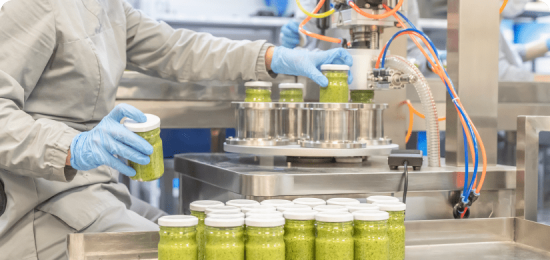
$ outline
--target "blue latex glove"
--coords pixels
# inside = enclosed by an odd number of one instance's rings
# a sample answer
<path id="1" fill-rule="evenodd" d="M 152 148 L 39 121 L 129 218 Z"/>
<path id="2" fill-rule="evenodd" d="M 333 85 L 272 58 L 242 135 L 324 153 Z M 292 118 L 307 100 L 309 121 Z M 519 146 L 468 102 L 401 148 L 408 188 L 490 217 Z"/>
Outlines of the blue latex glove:
<path id="1" fill-rule="evenodd" d="M 320 69 L 321 65 L 328 64 L 341 64 L 351 66 L 353 65 L 353 59 L 349 52 L 342 48 L 333 49 L 326 51 L 312 52 L 305 50 L 297 50 L 280 47 L 276 47 L 273 55 L 271 67 L 272 71 L 278 74 L 284 74 L 298 76 L 306 76 L 310 78 L 322 87 L 328 87 L 328 80 L 322 73 Z M 348 78 L 348 83 L 351 83 L 353 79 L 351 75 Z"/>
<path id="2" fill-rule="evenodd" d="M 120 123 L 123 118 L 127 117 L 141 123 L 147 120 L 146 116 L 136 108 L 126 104 L 120 104 L 113 109 L 97 126 L 90 131 L 81 133 L 74 138 L 70 147 L 71 153 L 71 166 L 77 170 L 91 170 L 103 165 L 106 165 L 128 176 L 135 176 L 136 171 L 114 156 L 117 155 L 139 164 L 146 165 L 150 163 L 149 155 L 153 154 L 153 147 L 146 140 L 127 129 Z"/>
<path id="3" fill-rule="evenodd" d="M 550 38 L 546 40 L 546 45 L 548 50 L 550 50 Z"/>
<path id="4" fill-rule="evenodd" d="M 290 21 L 281 28 L 281 35 L 282 33 L 281 42 L 282 46 L 291 49 L 293 49 L 300 44 L 299 23 L 295 21 Z"/>
<path id="5" fill-rule="evenodd" d="M 447 51 L 445 50 L 438 50 L 439 58 L 440 62 L 441 60 L 442 65 L 446 63 L 445 62 L 447 58 Z M 430 70 L 432 70 L 432 66 L 430 62 L 428 61 L 427 60 L 427 65 Z M 431 52 L 427 54 L 432 58 Z"/>

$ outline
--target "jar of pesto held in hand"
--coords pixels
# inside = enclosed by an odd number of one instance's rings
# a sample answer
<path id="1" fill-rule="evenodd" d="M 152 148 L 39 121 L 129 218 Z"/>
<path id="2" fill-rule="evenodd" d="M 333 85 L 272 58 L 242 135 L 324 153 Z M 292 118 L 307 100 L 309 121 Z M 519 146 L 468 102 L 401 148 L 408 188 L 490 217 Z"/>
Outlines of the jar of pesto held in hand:
<path id="1" fill-rule="evenodd" d="M 286 220 L 284 236 L 286 255 L 286 260 L 315 260 L 315 217 L 318 212 L 311 210 L 303 210 L 291 211 L 293 210 L 283 213 Z"/>
<path id="2" fill-rule="evenodd" d="M 284 231 L 285 219 L 282 217 L 268 215 L 264 216 L 255 215 L 247 218 L 246 223 L 247 228 L 246 235 L 246 259 L 279 260 L 285 260 L 285 252 Z"/>
<path id="3" fill-rule="evenodd" d="M 389 213 L 388 228 L 388 233 L 390 241 L 390 260 L 401 260 L 405 259 L 405 234 L 406 232 L 404 220 L 405 220 L 405 216 L 406 204 L 399 202 L 375 202 L 374 204 L 379 206 L 380 210 L 385 211 Z"/>
<path id="4" fill-rule="evenodd" d="M 142 165 L 129 161 L 129 165 L 136 170 L 136 175 L 130 178 L 139 181 L 152 181 L 161 177 L 164 172 L 164 161 L 162 141 L 160 137 L 160 117 L 150 114 L 145 114 L 148 120 L 144 123 L 138 123 L 131 119 L 124 120 L 124 127 L 140 136 L 150 143 L 153 147 L 153 154 L 150 155 L 150 163 L 146 165 Z"/>
<path id="5" fill-rule="evenodd" d="M 158 246 L 158 260 L 197 260 L 198 247 L 196 241 L 196 227 L 198 223 L 198 218 L 191 216 L 167 216 L 159 218 L 158 222 L 160 227 L 160 238 Z"/>
<path id="6" fill-rule="evenodd" d="M 225 217 L 207 217 L 205 220 L 205 232 L 206 236 L 205 238 L 206 242 L 205 249 L 205 259 L 212 260 L 245 260 L 244 229 L 243 227 L 244 223 L 244 218 L 240 217 L 235 218 L 231 217 Z"/>
<path id="7" fill-rule="evenodd" d="M 387 212 L 377 211 L 370 211 L 357 211 L 353 213 L 355 221 L 354 222 L 354 231 L 355 259 L 376 260 L 388 260 L 390 255 L 389 247 L 388 224 L 389 215 Z"/>
<path id="8" fill-rule="evenodd" d="M 317 232 L 316 245 L 316 260 L 331 260 L 335 259 L 344 260 L 354 260 L 353 220 L 353 215 L 348 212 L 321 212 L 316 215 Z"/>
<path id="9" fill-rule="evenodd" d="M 253 81 L 251 82 L 247 82 L 245 83 L 246 91 L 246 95 L 245 102 L 272 102 L 271 95 L 272 82 Z"/>
<path id="10" fill-rule="evenodd" d="M 304 102 L 303 94 L 304 86 L 303 84 L 299 83 L 281 83 L 283 84 L 279 84 L 280 96 L 279 102 Z"/>
<path id="11" fill-rule="evenodd" d="M 206 217 L 206 213 L 205 212 L 207 208 L 222 206 L 224 206 L 223 202 L 211 200 L 201 200 L 199 201 L 195 201 L 190 204 L 191 215 L 196 217 L 200 220 L 197 226 L 197 238 L 196 238 L 198 246 L 198 260 L 205 260 L 204 254 L 205 242 L 205 225 L 204 221 Z"/>
<path id="12" fill-rule="evenodd" d="M 328 64 L 320 66 L 323 73 L 327 78 L 329 82 L 327 87 L 320 87 L 320 103 L 348 103 L 349 98 L 348 74 L 350 67 L 346 65 L 337 65 Z"/>

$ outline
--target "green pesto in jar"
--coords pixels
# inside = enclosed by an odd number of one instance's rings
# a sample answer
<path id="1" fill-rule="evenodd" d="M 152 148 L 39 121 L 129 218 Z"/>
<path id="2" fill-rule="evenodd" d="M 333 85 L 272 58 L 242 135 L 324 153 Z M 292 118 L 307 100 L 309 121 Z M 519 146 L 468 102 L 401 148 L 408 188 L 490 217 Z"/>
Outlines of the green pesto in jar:
<path id="1" fill-rule="evenodd" d="M 150 156 L 150 163 L 146 165 L 142 165 L 129 161 L 129 165 L 136 170 L 136 175 L 130 179 L 134 180 L 141 181 L 151 181 L 155 180 L 159 178 L 163 175 L 164 171 L 164 165 L 163 146 L 162 141 L 160 137 L 160 128 L 159 128 L 146 132 L 136 132 L 136 134 L 140 136 L 150 143 L 153 147 L 154 151 Z"/>
<path id="2" fill-rule="evenodd" d="M 279 102 L 304 102 L 303 95 L 303 89 L 297 88 L 295 89 L 281 89 L 280 94 L 280 98 Z"/>
<path id="3" fill-rule="evenodd" d="M 205 212 L 195 211 L 191 211 L 191 215 L 196 217 L 200 220 L 196 228 L 197 232 L 196 233 L 196 239 L 198 247 L 198 260 L 204 260 L 205 258 L 205 252 L 204 254 L 205 248 L 205 226 L 204 221 L 206 217 L 206 216 Z"/>
<path id="4" fill-rule="evenodd" d="M 247 226 L 246 245 L 246 259 L 279 260 L 285 260 L 285 250 L 284 231 L 284 227 L 255 227 Z"/>
<path id="5" fill-rule="evenodd" d="M 160 226 L 160 238 L 158 246 L 158 260 L 197 260 L 197 254 L 196 231 L 195 227 L 166 227 Z"/>
<path id="6" fill-rule="evenodd" d="M 374 96 L 374 90 L 351 90 L 350 92 L 352 103 L 361 103 L 368 104 L 373 102 Z"/>
<path id="7" fill-rule="evenodd" d="M 349 222 L 337 223 L 321 222 L 317 222 L 316 254 L 316 260 L 331 260 L 335 259 L 342 260 L 354 260 L 354 254 L 353 225 L 351 221 Z"/>
<path id="8" fill-rule="evenodd" d="M 320 87 L 320 103 L 347 103 L 349 100 L 348 74 L 348 71 L 322 71 L 329 81 L 328 87 Z"/>
<path id="9" fill-rule="evenodd" d="M 244 230 L 243 227 L 220 228 L 216 227 L 207 227 L 205 229 L 205 238 L 206 242 L 205 247 L 205 258 L 209 260 L 245 260 Z"/>
<path id="10" fill-rule="evenodd" d="M 245 102 L 271 102 L 271 90 L 268 88 L 260 88 L 248 87 L 246 90 L 246 95 Z"/>
<path id="11" fill-rule="evenodd" d="M 287 219 L 284 230 L 284 236 L 286 256 L 286 260 L 315 260 L 315 220 L 291 220 Z"/>
<path id="12" fill-rule="evenodd" d="M 387 220 L 379 221 L 364 221 L 356 220 L 354 223 L 354 232 L 355 254 L 355 260 L 388 260 L 390 253 L 389 248 L 388 225 Z"/>
<path id="13" fill-rule="evenodd" d="M 390 260 L 401 260 L 405 259 L 405 226 L 404 222 L 405 218 L 405 211 L 388 211 L 389 215 L 389 219 L 388 222 L 389 226 L 388 230 L 388 234 L 390 241 Z"/>

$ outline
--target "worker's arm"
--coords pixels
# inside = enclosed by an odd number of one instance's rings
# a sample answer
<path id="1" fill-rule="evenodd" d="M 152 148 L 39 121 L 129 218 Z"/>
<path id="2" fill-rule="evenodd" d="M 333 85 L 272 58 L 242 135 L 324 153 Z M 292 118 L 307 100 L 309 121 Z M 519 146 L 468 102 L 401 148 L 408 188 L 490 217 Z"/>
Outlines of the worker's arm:
<path id="1" fill-rule="evenodd" d="M 127 19 L 127 58 L 128 68 L 152 75 L 176 81 L 221 80 L 271 80 L 274 75 L 269 73 L 266 67 L 265 56 L 268 48 L 272 46 L 264 41 L 234 41 L 224 38 L 218 38 L 206 33 L 199 33 L 184 29 L 176 30 L 164 23 L 153 20 L 123 1 Z"/>
<path id="2" fill-rule="evenodd" d="M 49 61 L 54 49 L 56 39 L 54 15 L 48 0 L 20 0 L 6 2 L 0 12 L 0 161 L 0 169 L 16 174 L 32 177 L 58 181 L 71 181 L 77 172 L 69 167 L 65 167 L 66 159 L 71 141 L 79 132 L 62 123 L 47 119 L 34 119 L 24 111 L 25 101 L 32 91 Z"/>
<path id="3" fill-rule="evenodd" d="M 515 46 L 522 59 L 525 62 L 533 60 L 533 59 L 545 56 L 548 52 L 550 48 L 550 40 L 546 40 L 542 41 L 539 41 L 527 44 Z"/>

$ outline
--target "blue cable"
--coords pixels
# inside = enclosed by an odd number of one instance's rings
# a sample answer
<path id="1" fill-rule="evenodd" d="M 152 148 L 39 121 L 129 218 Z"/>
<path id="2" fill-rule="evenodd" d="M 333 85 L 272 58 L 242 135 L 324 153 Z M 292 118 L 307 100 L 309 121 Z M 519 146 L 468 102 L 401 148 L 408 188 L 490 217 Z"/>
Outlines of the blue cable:
<path id="1" fill-rule="evenodd" d="M 469 171 L 468 162 L 469 164 L 468 155 L 468 149 L 466 149 L 467 147 L 467 139 L 466 134 L 464 128 L 462 128 L 463 132 L 464 145 L 465 149 L 465 158 L 466 156 L 465 165 L 465 178 L 463 192 L 462 198 L 463 197 L 464 199 L 466 191 L 468 188 L 468 179 Z"/>
<path id="2" fill-rule="evenodd" d="M 460 112 L 462 116 L 468 127 L 468 129 L 472 137 L 474 143 L 475 159 L 476 157 L 473 177 L 468 188 L 463 191 L 463 195 L 469 195 L 473 187 L 473 184 L 477 176 L 479 159 L 478 155 L 478 151 L 477 140 L 470 124 L 466 118 L 465 113 L 455 100 L 453 101 Z M 418 33 L 426 39 L 430 45 L 437 56 L 439 56 L 437 49 L 427 35 L 417 29 L 411 21 L 402 14 L 403 13 L 398 12 L 398 14 L 406 20 L 413 29 L 405 29 L 398 32 L 394 35 L 392 37 L 388 42 L 382 58 L 382 69 L 385 65 L 385 61 L 387 54 L 388 48 L 396 37 L 400 34 L 404 32 L 410 31 Z M 457 98 L 452 94 L 452 93 L 447 83 L 445 83 L 447 90 L 453 99 Z M 467 161 L 468 159 L 467 151 L 468 147 L 465 138 L 465 157 Z M 468 167 L 466 167 L 465 174 L 466 172 L 465 185 L 468 183 L 467 172 L 468 174 Z M 463 200 L 465 203 L 468 202 L 468 196 L 464 196 Z M 444 69 L 446 76 L 450 78 L 446 70 Z M 451 85 L 454 90 L 454 86 L 451 81 Z M 464 137 L 465 137 L 464 128 L 463 130 Z M 466 165 L 469 163 L 466 161 Z"/>

